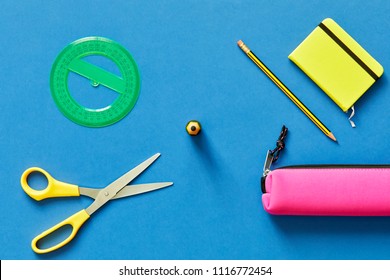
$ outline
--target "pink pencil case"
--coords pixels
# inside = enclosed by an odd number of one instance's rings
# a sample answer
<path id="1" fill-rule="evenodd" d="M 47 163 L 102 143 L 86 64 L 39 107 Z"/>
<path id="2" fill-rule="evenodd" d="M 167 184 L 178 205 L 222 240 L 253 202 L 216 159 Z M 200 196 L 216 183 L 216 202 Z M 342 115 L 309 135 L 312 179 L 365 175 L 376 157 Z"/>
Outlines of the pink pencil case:
<path id="1" fill-rule="evenodd" d="M 262 180 L 262 189 L 264 193 L 262 196 L 262 200 L 264 208 L 268 213 L 278 215 L 308 215 L 331 216 L 390 216 L 390 165 L 370 165 L 366 166 L 360 165 L 311 165 L 307 166 L 290 166 L 268 171 Z"/>

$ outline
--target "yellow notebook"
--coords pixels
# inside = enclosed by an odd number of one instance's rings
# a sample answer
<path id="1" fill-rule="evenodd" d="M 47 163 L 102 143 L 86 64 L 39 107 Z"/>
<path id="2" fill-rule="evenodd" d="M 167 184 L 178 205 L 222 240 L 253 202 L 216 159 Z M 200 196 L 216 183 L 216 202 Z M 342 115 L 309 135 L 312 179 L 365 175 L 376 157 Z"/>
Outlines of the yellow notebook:
<path id="1" fill-rule="evenodd" d="M 332 19 L 328 18 L 320 23 L 309 35 L 288 57 L 316 83 L 344 112 L 347 112 L 355 103 L 367 90 L 383 73 L 383 67 Z"/>

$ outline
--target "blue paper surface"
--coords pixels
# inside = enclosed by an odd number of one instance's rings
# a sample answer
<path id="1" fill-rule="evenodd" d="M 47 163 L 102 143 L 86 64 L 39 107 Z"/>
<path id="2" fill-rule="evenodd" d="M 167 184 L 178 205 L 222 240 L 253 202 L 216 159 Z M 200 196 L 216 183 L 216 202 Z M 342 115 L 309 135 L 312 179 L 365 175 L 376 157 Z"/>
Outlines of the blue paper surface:
<path id="1" fill-rule="evenodd" d="M 290 129 L 285 148 L 275 167 L 296 164 L 342 163 L 371 164 L 389 164 L 389 108 L 390 100 L 387 70 L 390 66 L 389 27 L 390 1 L 94 1 L 29 1 L 19 2 L 4 0 L 2 4 L 0 22 L 1 65 L 0 86 L 2 97 L 0 115 L 1 177 L 0 216 L 0 259 L 388 259 L 390 220 L 386 217 L 273 217 L 264 212 L 261 202 L 260 178 L 266 151 L 273 148 L 283 123 Z M 103 36 L 118 42 L 129 51 L 137 63 L 141 76 L 141 89 L 138 101 L 131 113 L 116 124 L 102 128 L 90 128 L 77 125 L 61 114 L 51 97 L 49 80 L 52 64 L 61 50 L 71 42 L 87 36 Z M 385 74 L 356 104 L 355 130 L 350 127 L 347 116 L 309 79 L 286 56 L 326 17 L 331 17 L 384 66 Z M 163 155 L 135 183 L 174 181 L 174 186 L 155 192 L 111 202 L 92 216 L 69 245 L 51 254 L 37 255 L 31 250 L 30 243 L 33 237 L 90 204 L 89 198 L 65 198 L 36 202 L 25 194 L 20 185 L 20 176 L 27 167 L 36 166 L 44 168 L 59 180 L 101 188 L 157 151 Z M 331 141 L 254 65 L 235 44 L 241 38 L 253 51 L 337 137 L 338 143 Z M 90 106 L 102 106 L 113 99 L 97 88 L 96 95 L 74 93 Z M 186 122 L 196 118 L 202 125 L 202 133 L 196 137 L 190 137 L 185 130 Z M 93 90 L 88 81 L 75 81 L 71 89 Z"/>

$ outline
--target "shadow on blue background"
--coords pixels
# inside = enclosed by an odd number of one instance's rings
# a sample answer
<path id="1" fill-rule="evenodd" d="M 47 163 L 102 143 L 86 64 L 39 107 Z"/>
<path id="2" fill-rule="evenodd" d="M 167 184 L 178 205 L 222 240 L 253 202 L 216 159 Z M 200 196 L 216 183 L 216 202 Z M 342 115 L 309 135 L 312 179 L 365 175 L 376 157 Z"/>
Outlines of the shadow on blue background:
<path id="1" fill-rule="evenodd" d="M 203 132 L 198 135 L 192 139 L 193 142 L 196 149 L 193 153 L 198 153 L 202 157 L 202 161 L 205 167 L 211 174 L 215 174 L 218 178 L 221 174 L 217 174 L 221 171 L 223 171 L 223 169 L 218 166 L 218 155 L 215 154 L 216 152 L 215 148 L 213 148 L 207 138 L 206 132 Z"/>

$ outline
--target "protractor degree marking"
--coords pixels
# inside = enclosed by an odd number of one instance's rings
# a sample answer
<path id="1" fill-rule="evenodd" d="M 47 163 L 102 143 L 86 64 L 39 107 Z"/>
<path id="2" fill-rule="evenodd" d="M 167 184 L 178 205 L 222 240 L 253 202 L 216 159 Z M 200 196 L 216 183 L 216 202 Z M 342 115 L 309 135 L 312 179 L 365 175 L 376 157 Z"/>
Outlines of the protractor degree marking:
<path id="1" fill-rule="evenodd" d="M 121 94 L 125 92 L 126 85 L 124 80 L 120 77 L 97 66 L 81 59 L 75 59 L 70 62 L 68 68 L 72 71 L 90 80 L 94 83 L 97 83 L 105 86 Z"/>

